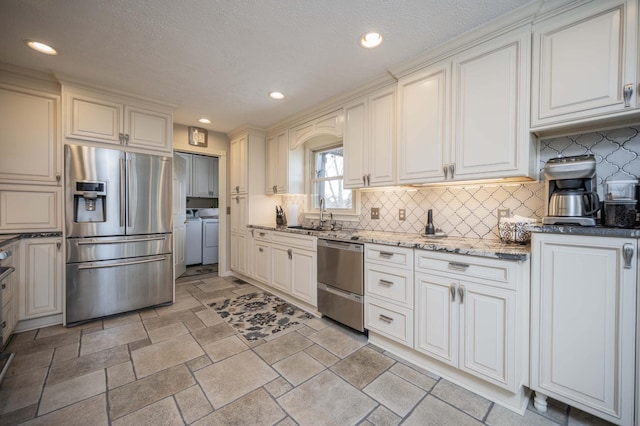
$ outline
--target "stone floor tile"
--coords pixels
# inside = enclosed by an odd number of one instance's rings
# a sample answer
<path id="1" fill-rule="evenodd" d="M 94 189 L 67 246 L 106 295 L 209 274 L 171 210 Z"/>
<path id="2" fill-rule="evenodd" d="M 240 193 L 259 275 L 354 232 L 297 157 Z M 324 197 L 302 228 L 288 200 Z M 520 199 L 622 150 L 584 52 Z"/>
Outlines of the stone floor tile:
<path id="1" fill-rule="evenodd" d="M 406 416 L 426 394 L 425 391 L 397 376 L 389 372 L 385 372 L 363 389 L 364 392 L 397 414 L 402 417 Z"/>
<path id="2" fill-rule="evenodd" d="M 189 331 L 182 322 L 178 322 L 167 326 L 152 330 L 148 332 L 149 338 L 152 343 L 157 343 L 162 341 L 171 339 L 175 337 L 189 333 Z"/>
<path id="3" fill-rule="evenodd" d="M 214 408 L 217 409 L 235 400 L 245 394 L 269 382 L 277 377 L 277 373 L 251 351 L 246 351 L 204 368 L 194 373 L 194 374 Z"/>
<path id="4" fill-rule="evenodd" d="M 202 356 L 193 359 L 187 362 L 186 364 L 192 372 L 194 372 L 207 366 L 211 364 L 212 364 L 212 362 L 210 358 L 206 355 L 202 355 Z"/>
<path id="5" fill-rule="evenodd" d="M 51 365 L 54 366 L 58 365 L 62 362 L 71 359 L 79 357 L 79 341 L 78 343 L 74 343 L 67 345 L 55 348 L 53 359 Z"/>
<path id="6" fill-rule="evenodd" d="M 216 278 L 203 279 L 201 284 L 197 284 L 196 287 L 203 292 L 207 293 L 217 291 L 228 289 L 233 289 L 237 287 L 229 282 L 222 279 Z"/>
<path id="7" fill-rule="evenodd" d="M 212 343 L 202 346 L 213 362 L 217 362 L 246 350 L 250 348 L 237 335 L 233 335 Z"/>
<path id="8" fill-rule="evenodd" d="M 234 329 L 225 322 L 218 324 L 192 332 L 194 338 L 203 346 L 215 342 L 232 335 L 236 333 Z"/>
<path id="9" fill-rule="evenodd" d="M 339 358 L 320 346 L 315 344 L 305 349 L 305 352 L 313 357 L 324 365 L 329 367 L 341 360 Z"/>
<path id="10" fill-rule="evenodd" d="M 278 338 L 265 343 L 258 347 L 253 350 L 269 364 L 272 364 L 306 348 L 314 344 L 309 339 L 297 333 L 284 334 Z"/>
<path id="11" fill-rule="evenodd" d="M 446 380 L 440 380 L 430 393 L 454 406 L 479 420 L 484 419 L 488 411 L 491 406 L 491 402 L 482 397 L 467 390 Z"/>
<path id="12" fill-rule="evenodd" d="M 126 345 L 111 348 L 98 352 L 61 362 L 51 367 L 49 373 L 47 380 L 47 386 L 51 386 L 89 373 L 94 371 L 103 369 L 129 361 L 130 357 Z"/>
<path id="13" fill-rule="evenodd" d="M 569 408 L 569 413 L 567 425 L 570 426 L 584 426 L 588 425 L 607 426 L 612 425 L 612 423 L 585 412 L 574 407 Z"/>
<path id="14" fill-rule="evenodd" d="M 55 326 L 44 327 L 37 330 L 37 334 L 35 338 L 36 340 L 39 339 L 55 336 L 66 333 L 76 331 L 76 328 L 68 328 L 62 325 L 53 325 Z"/>
<path id="15" fill-rule="evenodd" d="M 49 368 L 45 367 L 21 374 L 5 378 L 0 387 L 0 414 L 8 413 L 34 404 L 39 401 L 41 393 L 47 373 Z"/>
<path id="16" fill-rule="evenodd" d="M 46 350 L 55 348 L 78 342 L 80 339 L 81 330 L 73 330 L 69 332 L 34 340 L 20 339 L 12 339 L 7 348 L 6 349 L 7 352 L 14 352 L 20 354 L 27 354 L 39 352 Z"/>
<path id="17" fill-rule="evenodd" d="M 297 332 L 297 330 L 305 326 L 303 325 L 305 324 L 300 323 L 299 324 L 291 325 L 285 329 L 281 330 L 276 333 L 264 337 L 265 342 L 271 341 L 279 338 L 285 335 L 290 333 Z"/>
<path id="18" fill-rule="evenodd" d="M 11 343 L 14 344 L 19 344 L 25 342 L 31 342 L 36 339 L 35 338 L 38 332 L 37 328 L 36 330 L 33 330 L 24 332 L 16 333 L 11 336 Z"/>
<path id="19" fill-rule="evenodd" d="M 42 351 L 24 355 L 22 353 L 15 356 L 7 372 L 5 377 L 8 377 L 30 371 L 49 366 L 51 362 L 54 351 L 54 349 L 49 349 Z"/>
<path id="20" fill-rule="evenodd" d="M 132 352 L 131 356 L 137 378 L 142 378 L 160 371 L 183 363 L 198 357 L 205 353 L 202 349 L 189 333 L 181 336 L 142 348 Z"/>
<path id="21" fill-rule="evenodd" d="M 326 327 L 316 333 L 309 336 L 311 340 L 337 356 L 340 358 L 344 358 L 366 344 L 366 340 L 359 339 L 355 335 L 355 333 L 351 333 L 331 327 Z"/>
<path id="22" fill-rule="evenodd" d="M 81 332 L 83 336 L 89 334 L 99 331 L 104 330 L 102 321 L 98 321 L 100 322 L 94 324 L 92 327 L 88 328 L 82 328 Z"/>
<path id="23" fill-rule="evenodd" d="M 84 355 L 104 350 L 105 349 L 125 344 L 139 340 L 144 339 L 148 337 L 145 329 L 141 322 L 136 322 L 107 329 L 82 336 L 80 354 Z"/>
<path id="24" fill-rule="evenodd" d="M 321 373 L 277 399 L 281 407 L 299 424 L 330 425 L 351 425 L 356 424 L 365 418 L 377 405 L 375 401 L 340 378 L 328 369 Z"/>
<path id="25" fill-rule="evenodd" d="M 273 363 L 273 368 L 278 371 L 281 375 L 293 385 L 297 386 L 325 369 L 323 365 L 310 356 L 303 352 L 299 352 L 297 353 L 274 364 Z"/>
<path id="26" fill-rule="evenodd" d="M 34 419 L 24 424 L 26 426 L 49 426 L 53 425 L 76 426 L 99 425 L 107 425 L 108 423 L 106 400 L 105 394 L 101 394 L 77 403 Z"/>
<path id="27" fill-rule="evenodd" d="M 404 420 L 403 425 L 412 426 L 440 426 L 444 425 L 459 426 L 477 426 L 482 424 L 472 417 L 463 412 L 432 396 L 433 395 L 429 395 L 419 403 L 411 414 Z"/>
<path id="28" fill-rule="evenodd" d="M 271 425 L 286 417 L 286 414 L 268 394 L 264 389 L 258 389 L 225 406 L 199 421 L 194 424 L 201 426 L 210 425 L 235 425 L 252 426 Z"/>
<path id="29" fill-rule="evenodd" d="M 133 412 L 143 407 L 158 401 L 181 391 L 195 384 L 195 380 L 185 365 L 178 365 L 178 366 L 168 369 L 112 390 L 108 391 L 109 409 L 109 413 L 112 420 Z"/>
<path id="30" fill-rule="evenodd" d="M 279 377 L 274 380 L 264 385 L 264 388 L 275 398 L 279 397 L 293 388 L 293 386 L 282 377 Z"/>
<path id="31" fill-rule="evenodd" d="M 173 304 L 166 306 L 158 307 L 155 309 L 158 315 L 161 316 L 190 309 L 201 305 L 200 301 L 189 294 L 181 297 L 176 296 L 176 300 Z"/>
<path id="32" fill-rule="evenodd" d="M 159 316 L 155 310 L 156 309 L 146 309 L 138 312 L 142 321 Z"/>
<path id="33" fill-rule="evenodd" d="M 141 318 L 138 312 L 131 312 L 112 316 L 103 320 L 103 329 L 106 329 L 116 327 L 123 325 L 141 321 Z"/>
<path id="34" fill-rule="evenodd" d="M 104 370 L 100 370 L 73 379 L 50 386 L 46 386 L 43 392 L 38 411 L 39 416 L 88 398 L 106 392 L 106 379 Z"/>
<path id="35" fill-rule="evenodd" d="M 330 369 L 336 374 L 350 383 L 358 389 L 362 389 L 395 363 L 395 361 L 372 349 L 365 346 L 358 350 L 337 363 Z"/>
<path id="36" fill-rule="evenodd" d="M 379 426 L 395 426 L 399 424 L 402 420 L 402 418 L 394 413 L 392 411 L 381 405 L 369 415 L 367 419 L 372 425 Z"/>
<path id="37" fill-rule="evenodd" d="M 388 370 L 393 373 L 413 384 L 425 390 L 431 390 L 437 381 L 432 378 L 413 369 L 401 363 L 397 363 Z"/>
<path id="38" fill-rule="evenodd" d="M 239 296 L 255 293 L 256 291 L 260 291 L 261 290 L 254 287 L 246 287 L 244 288 L 240 288 L 232 290 L 233 294 Z"/>
<path id="39" fill-rule="evenodd" d="M 140 426 L 145 425 L 152 426 L 156 425 L 171 426 L 180 426 L 185 425 L 183 421 L 173 398 L 168 397 L 159 401 L 125 416 L 112 422 L 112 426 Z"/>
<path id="40" fill-rule="evenodd" d="M 187 424 L 190 424 L 199 419 L 207 415 L 213 411 L 213 408 L 207 399 L 202 390 L 199 386 L 195 385 L 180 392 L 174 395 L 184 419 Z"/>
<path id="41" fill-rule="evenodd" d="M 35 417 L 37 410 L 37 404 L 33 404 L 5 414 L 0 415 L 0 425 L 7 426 L 13 426 L 21 424 Z"/>
<path id="42" fill-rule="evenodd" d="M 305 323 L 305 325 L 317 331 L 321 330 L 327 327 L 327 323 L 318 318 L 314 318 L 307 320 Z"/>
<path id="43" fill-rule="evenodd" d="M 108 389 L 110 390 L 132 382 L 136 380 L 132 365 L 133 364 L 129 361 L 107 368 L 107 381 Z"/>
<path id="44" fill-rule="evenodd" d="M 387 351 L 383 351 L 383 354 L 412 369 L 431 378 L 436 381 L 440 380 L 440 376 L 437 375 L 406 360 Z"/>
<path id="45" fill-rule="evenodd" d="M 176 323 L 181 322 L 191 331 L 195 331 L 189 326 L 193 326 L 199 323 L 199 328 L 204 328 L 204 324 L 200 320 L 194 313 L 189 310 L 183 311 L 165 315 L 147 318 L 143 320 L 146 329 L 149 331 Z"/>
<path id="46" fill-rule="evenodd" d="M 485 422 L 487 425 L 494 426 L 508 426 L 512 425 L 527 426 L 556 426 L 556 423 L 544 417 L 529 410 L 525 410 L 524 417 L 499 405 L 494 404 Z"/>
<path id="47" fill-rule="evenodd" d="M 294 420 L 289 417 L 286 417 L 286 418 L 276 424 L 276 426 L 298 426 L 298 425 Z"/>
<path id="48" fill-rule="evenodd" d="M 219 315 L 211 308 L 206 308 L 197 312 L 196 311 L 196 316 L 208 327 L 224 322 L 224 319 Z"/>
<path id="49" fill-rule="evenodd" d="M 308 336 L 316 332 L 314 329 L 305 325 L 304 325 L 298 329 L 297 328 L 297 332 L 304 336 Z"/>
<path id="50" fill-rule="evenodd" d="M 126 346 L 128 346 L 130 352 L 136 351 L 137 350 L 151 345 L 152 343 L 150 339 L 146 338 L 144 339 L 138 340 L 130 343 Z"/>

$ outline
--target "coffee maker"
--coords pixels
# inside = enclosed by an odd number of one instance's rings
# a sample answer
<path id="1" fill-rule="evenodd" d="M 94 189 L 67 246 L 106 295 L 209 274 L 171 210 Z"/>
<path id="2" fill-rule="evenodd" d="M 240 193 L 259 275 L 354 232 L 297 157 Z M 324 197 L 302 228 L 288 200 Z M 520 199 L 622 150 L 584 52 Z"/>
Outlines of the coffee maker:
<path id="1" fill-rule="evenodd" d="M 543 225 L 569 225 L 596 226 L 596 214 L 600 208 L 600 202 L 597 193 L 596 163 L 594 155 L 575 156 L 554 158 L 549 160 L 544 167 L 544 174 L 546 179 L 547 211 L 547 216 L 543 218 Z"/>

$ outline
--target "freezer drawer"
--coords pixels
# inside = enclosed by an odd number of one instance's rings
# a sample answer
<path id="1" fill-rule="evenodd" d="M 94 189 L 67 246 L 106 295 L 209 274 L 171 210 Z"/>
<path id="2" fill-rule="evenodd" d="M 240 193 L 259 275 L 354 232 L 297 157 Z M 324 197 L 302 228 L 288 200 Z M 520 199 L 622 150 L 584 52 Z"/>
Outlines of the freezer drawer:
<path id="1" fill-rule="evenodd" d="M 322 314 L 356 330 L 364 332 L 364 311 L 363 296 L 345 292 L 325 285 L 318 282 L 318 309 Z"/>
<path id="2" fill-rule="evenodd" d="M 66 323 L 71 324 L 77 322 L 165 303 L 173 302 L 173 282 L 172 275 L 173 259 L 171 254 L 166 255 L 73 264 L 67 264 L 66 271 Z"/>
<path id="3" fill-rule="evenodd" d="M 172 234 L 168 233 L 165 234 L 126 236 L 103 237 L 81 238 L 71 238 L 66 240 L 66 249 L 67 263 L 91 262 L 105 260 L 168 254 L 172 252 Z"/>

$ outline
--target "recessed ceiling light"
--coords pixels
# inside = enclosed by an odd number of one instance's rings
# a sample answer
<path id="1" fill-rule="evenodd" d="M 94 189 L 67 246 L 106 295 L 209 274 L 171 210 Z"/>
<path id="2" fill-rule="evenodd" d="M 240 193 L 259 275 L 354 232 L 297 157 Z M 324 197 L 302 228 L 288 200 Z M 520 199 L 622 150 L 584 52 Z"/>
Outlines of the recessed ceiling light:
<path id="1" fill-rule="evenodd" d="M 284 96 L 281 92 L 273 91 L 275 92 L 272 92 L 268 95 L 273 99 L 280 100 L 284 98 Z"/>
<path id="2" fill-rule="evenodd" d="M 378 33 L 374 32 L 370 32 L 363 35 L 360 40 L 360 45 L 363 47 L 368 48 L 372 48 L 376 47 L 381 44 L 382 40 L 382 36 Z"/>
<path id="3" fill-rule="evenodd" d="M 41 53 L 49 55 L 57 55 L 58 53 L 54 48 L 46 44 L 40 42 L 29 40 L 25 40 L 25 43 L 31 48 Z"/>
<path id="4" fill-rule="evenodd" d="M 205 124 L 209 124 L 212 122 L 209 119 L 205 118 L 200 118 L 198 121 L 201 123 Z"/>

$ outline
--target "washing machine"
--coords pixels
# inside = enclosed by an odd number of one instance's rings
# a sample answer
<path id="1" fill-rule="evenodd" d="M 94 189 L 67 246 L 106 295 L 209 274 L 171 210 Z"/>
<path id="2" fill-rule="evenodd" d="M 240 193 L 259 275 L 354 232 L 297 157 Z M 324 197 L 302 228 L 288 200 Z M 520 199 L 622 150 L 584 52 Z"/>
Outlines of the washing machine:
<path id="1" fill-rule="evenodd" d="M 186 265 L 202 264 L 202 247 L 203 225 L 202 220 L 193 210 L 187 209 L 186 224 L 186 231 L 185 254 Z"/>
<path id="2" fill-rule="evenodd" d="M 219 223 L 218 208 L 214 209 L 200 209 L 199 214 L 202 221 L 202 264 L 214 264 L 218 263 L 219 247 Z"/>

